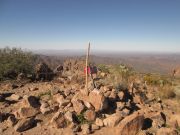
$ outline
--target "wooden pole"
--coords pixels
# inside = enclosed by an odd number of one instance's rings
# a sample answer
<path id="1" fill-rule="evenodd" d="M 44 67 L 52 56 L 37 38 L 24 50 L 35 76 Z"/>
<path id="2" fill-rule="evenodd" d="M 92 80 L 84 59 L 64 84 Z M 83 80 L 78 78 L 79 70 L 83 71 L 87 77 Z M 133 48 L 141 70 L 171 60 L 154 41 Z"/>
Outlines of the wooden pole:
<path id="1" fill-rule="evenodd" d="M 90 42 L 89 42 L 87 50 L 86 59 L 86 94 L 88 94 L 88 63 L 89 59 L 90 47 Z"/>

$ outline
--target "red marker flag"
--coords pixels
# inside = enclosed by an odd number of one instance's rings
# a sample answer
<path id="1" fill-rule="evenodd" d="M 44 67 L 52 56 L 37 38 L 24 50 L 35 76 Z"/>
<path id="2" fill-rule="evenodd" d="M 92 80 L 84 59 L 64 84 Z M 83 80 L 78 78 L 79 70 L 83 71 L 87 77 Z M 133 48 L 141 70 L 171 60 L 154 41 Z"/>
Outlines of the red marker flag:
<path id="1" fill-rule="evenodd" d="M 91 72 L 91 71 L 90 67 L 85 68 L 87 67 L 84 68 L 84 72 L 86 75 L 86 71 L 87 69 L 87 73 L 90 74 Z"/>

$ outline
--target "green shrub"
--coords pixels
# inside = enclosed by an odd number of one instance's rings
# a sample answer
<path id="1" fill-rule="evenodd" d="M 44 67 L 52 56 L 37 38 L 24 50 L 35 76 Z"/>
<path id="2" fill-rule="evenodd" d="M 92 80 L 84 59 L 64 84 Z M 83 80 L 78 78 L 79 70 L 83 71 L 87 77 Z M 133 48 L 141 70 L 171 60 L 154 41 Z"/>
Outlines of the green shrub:
<path id="1" fill-rule="evenodd" d="M 82 112 L 81 114 L 77 115 L 77 119 L 80 124 L 83 125 L 81 124 L 85 124 L 90 123 L 84 118 L 84 114 Z"/>
<path id="2" fill-rule="evenodd" d="M 5 47 L 7 48 L 0 49 L 0 80 L 9 79 L 15 79 L 16 77 L 19 73 L 32 74 L 34 72 L 34 68 L 33 68 L 35 63 L 36 57 L 34 54 L 33 56 L 31 52 L 26 52 L 20 49 L 15 48 L 11 48 Z"/>
<path id="3" fill-rule="evenodd" d="M 98 70 L 105 73 L 109 73 L 109 69 L 106 65 L 102 64 L 98 65 Z"/>
<path id="4" fill-rule="evenodd" d="M 144 76 L 144 81 L 148 82 L 147 83 L 147 84 L 152 85 L 156 85 L 161 86 L 170 85 L 171 83 L 171 82 L 168 77 L 166 77 L 156 74 L 147 74 L 145 75 Z"/>
<path id="5" fill-rule="evenodd" d="M 116 65 L 112 67 L 111 73 L 115 75 L 118 80 L 119 78 L 119 80 L 127 83 L 130 76 L 132 76 L 134 73 L 133 69 L 130 67 L 128 67 L 122 64 L 118 65 Z"/>

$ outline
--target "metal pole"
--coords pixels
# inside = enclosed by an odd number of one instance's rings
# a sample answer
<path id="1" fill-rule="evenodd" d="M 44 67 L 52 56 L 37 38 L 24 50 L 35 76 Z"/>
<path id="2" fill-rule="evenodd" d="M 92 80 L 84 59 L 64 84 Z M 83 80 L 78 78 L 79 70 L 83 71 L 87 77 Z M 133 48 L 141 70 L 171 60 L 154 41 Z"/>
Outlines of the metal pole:
<path id="1" fill-rule="evenodd" d="M 88 63 L 89 59 L 90 47 L 90 42 L 89 42 L 86 56 L 86 94 L 88 94 Z"/>

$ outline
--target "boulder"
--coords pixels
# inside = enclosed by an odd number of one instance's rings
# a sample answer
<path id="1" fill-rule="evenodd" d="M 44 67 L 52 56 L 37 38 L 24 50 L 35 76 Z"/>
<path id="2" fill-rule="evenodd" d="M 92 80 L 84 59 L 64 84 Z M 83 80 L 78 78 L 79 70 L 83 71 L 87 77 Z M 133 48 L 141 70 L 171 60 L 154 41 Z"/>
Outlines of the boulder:
<path id="1" fill-rule="evenodd" d="M 90 134 L 90 128 L 89 124 L 84 124 L 82 125 L 81 126 L 82 134 L 85 135 Z"/>
<path id="2" fill-rule="evenodd" d="M 124 108 L 121 113 L 123 117 L 124 117 L 130 114 L 130 110 L 126 108 Z"/>
<path id="3" fill-rule="evenodd" d="M 125 103 L 123 102 L 116 102 L 117 110 L 121 111 L 121 110 L 125 108 Z"/>
<path id="4" fill-rule="evenodd" d="M 57 94 L 53 97 L 55 98 L 57 99 L 55 99 L 58 104 L 59 102 L 59 106 L 67 106 L 70 102 L 70 100 L 68 100 L 63 97 L 63 95 Z"/>
<path id="5" fill-rule="evenodd" d="M 61 112 L 57 112 L 53 117 L 51 120 L 52 126 L 56 128 L 64 128 L 68 125 L 67 124 L 66 120 L 64 116 Z"/>
<path id="6" fill-rule="evenodd" d="M 29 118 L 34 116 L 38 114 L 40 112 L 36 109 L 31 107 L 23 107 L 21 108 L 16 112 L 15 113 L 16 118 Z"/>
<path id="7" fill-rule="evenodd" d="M 120 115 L 122 114 L 116 113 L 114 114 L 113 114 L 109 116 L 103 120 L 104 125 L 110 127 L 114 127 L 119 124 L 119 122 L 124 118 Z"/>
<path id="8" fill-rule="evenodd" d="M 108 104 L 107 100 L 104 95 L 97 90 L 94 90 L 90 92 L 89 95 L 89 101 L 94 107 L 96 112 L 101 111 L 108 108 Z"/>
<path id="9" fill-rule="evenodd" d="M 158 130 L 156 135 L 178 135 L 178 132 L 174 129 L 168 128 L 162 127 L 164 128 L 161 128 Z"/>
<path id="10" fill-rule="evenodd" d="M 49 104 L 46 102 L 41 101 L 41 105 L 40 108 L 45 108 L 49 107 Z"/>
<path id="11" fill-rule="evenodd" d="M 15 125 L 18 121 L 15 117 L 16 116 L 12 115 L 8 117 L 7 122 L 8 126 L 11 127 Z"/>
<path id="12" fill-rule="evenodd" d="M 40 106 L 39 99 L 34 96 L 25 96 L 23 101 L 24 105 L 28 107 L 39 108 Z"/>
<path id="13" fill-rule="evenodd" d="M 112 91 L 110 95 L 109 96 L 110 99 L 116 101 L 118 96 L 117 97 L 117 93 L 113 91 Z"/>
<path id="14" fill-rule="evenodd" d="M 95 124 L 92 124 L 91 127 L 92 132 L 93 131 L 98 130 L 101 128 Z"/>
<path id="15" fill-rule="evenodd" d="M 22 132 L 34 127 L 35 126 L 35 122 L 34 118 L 30 118 L 26 119 L 22 119 L 18 121 L 18 122 L 14 127 L 15 131 L 20 132 Z"/>
<path id="16" fill-rule="evenodd" d="M 41 102 L 40 110 L 42 114 L 47 114 L 51 112 L 52 112 L 52 110 L 49 105 L 48 103 L 44 102 L 42 104 Z"/>
<path id="17" fill-rule="evenodd" d="M 137 104 L 142 104 L 143 102 L 142 97 L 139 95 L 135 95 L 133 98 L 133 102 Z"/>
<path id="18" fill-rule="evenodd" d="M 21 97 L 20 96 L 16 94 L 12 94 L 9 98 L 11 100 L 18 101 Z"/>
<path id="19" fill-rule="evenodd" d="M 87 110 L 84 114 L 85 119 L 87 119 L 89 121 L 94 121 L 96 117 L 96 115 L 95 111 L 91 110 Z"/>
<path id="20" fill-rule="evenodd" d="M 94 110 L 94 108 L 89 102 L 85 101 L 83 101 L 84 105 L 89 109 Z"/>
<path id="21" fill-rule="evenodd" d="M 100 127 L 103 127 L 104 125 L 103 120 L 99 119 L 101 118 L 96 118 L 95 124 Z"/>
<path id="22" fill-rule="evenodd" d="M 171 116 L 169 122 L 169 124 L 175 128 L 176 128 L 180 127 L 180 115 L 175 114 Z"/>
<path id="23" fill-rule="evenodd" d="M 73 106 L 74 109 L 77 114 L 80 114 L 85 108 L 85 107 L 82 101 L 81 100 L 77 100 L 72 102 Z"/>
<path id="24" fill-rule="evenodd" d="M 143 125 L 144 117 L 143 113 L 137 112 L 133 114 L 126 117 L 119 123 L 118 127 L 118 131 L 119 135 L 136 135 L 141 129 Z"/>
<path id="25" fill-rule="evenodd" d="M 150 114 L 150 117 L 149 117 L 153 122 L 152 121 L 152 126 L 156 128 L 160 128 L 166 125 L 166 118 L 165 114 L 161 112 L 156 112 L 158 113 Z"/>
<path id="26" fill-rule="evenodd" d="M 108 86 L 102 86 L 101 89 L 102 89 L 104 93 L 111 90 L 110 89 Z"/>
<path id="27" fill-rule="evenodd" d="M 73 122 L 73 113 L 69 111 L 67 111 L 64 116 L 66 120 L 71 121 L 69 122 Z"/>

